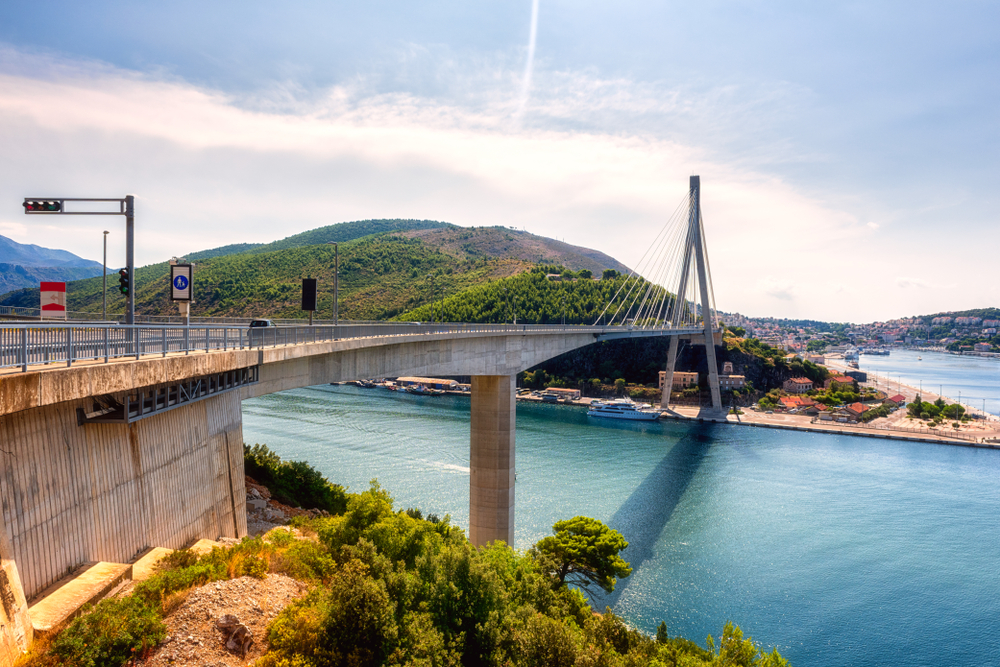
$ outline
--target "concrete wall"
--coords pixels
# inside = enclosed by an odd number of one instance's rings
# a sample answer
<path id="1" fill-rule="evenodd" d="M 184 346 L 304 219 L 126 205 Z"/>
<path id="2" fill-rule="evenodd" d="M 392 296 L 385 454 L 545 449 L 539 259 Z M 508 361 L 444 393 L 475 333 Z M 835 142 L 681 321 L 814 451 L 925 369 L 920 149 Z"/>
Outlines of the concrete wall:
<path id="1" fill-rule="evenodd" d="M 23 591 L 29 599 L 85 561 L 128 562 L 147 546 L 180 547 L 196 538 L 246 535 L 246 523 L 243 472 L 241 412 L 239 393 L 234 391 L 129 424 L 77 425 L 76 407 L 90 407 L 85 400 L 68 401 L 0 416 L 0 500 L 7 543 L 18 568 Z"/>

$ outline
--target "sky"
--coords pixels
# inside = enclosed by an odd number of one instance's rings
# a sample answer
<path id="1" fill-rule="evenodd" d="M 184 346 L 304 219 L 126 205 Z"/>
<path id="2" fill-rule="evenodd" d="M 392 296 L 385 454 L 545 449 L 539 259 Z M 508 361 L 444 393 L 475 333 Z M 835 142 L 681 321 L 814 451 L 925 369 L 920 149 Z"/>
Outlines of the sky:
<path id="1" fill-rule="evenodd" d="M 336 222 L 376 218 L 434 219 L 465 226 L 504 225 L 595 249 L 635 267 L 687 192 L 689 175 L 700 174 L 702 208 L 717 307 L 747 315 L 859 322 L 1000 305 L 1000 282 L 996 278 L 1000 240 L 1000 4 L 996 0 L 816 3 L 745 0 L 686 2 L 507 0 L 503 2 L 231 2 L 57 1 L 0 3 L 0 235 L 101 260 L 102 229 L 109 233 L 109 266 L 124 264 L 124 223 L 120 217 L 23 215 L 23 197 L 136 197 L 136 263 L 140 265 L 230 243 L 270 241 Z"/>

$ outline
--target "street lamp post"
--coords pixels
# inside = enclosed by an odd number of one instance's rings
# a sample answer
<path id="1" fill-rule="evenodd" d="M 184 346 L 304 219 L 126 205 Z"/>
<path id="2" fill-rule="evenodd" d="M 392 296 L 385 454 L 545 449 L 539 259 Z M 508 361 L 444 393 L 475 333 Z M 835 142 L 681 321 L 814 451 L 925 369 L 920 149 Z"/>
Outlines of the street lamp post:
<path id="1" fill-rule="evenodd" d="M 434 304 L 435 297 L 434 282 L 434 278 L 433 274 L 428 274 L 428 278 L 430 279 L 431 287 L 431 295 L 432 317 L 432 324 L 436 323 L 435 322 L 435 302 Z"/>
<path id="2" fill-rule="evenodd" d="M 334 326 L 338 326 L 338 319 L 339 315 L 338 311 L 339 287 L 339 249 L 338 242 L 327 242 L 328 245 L 333 245 L 335 252 L 334 292 L 333 316 Z"/>
<path id="3" fill-rule="evenodd" d="M 106 292 L 107 264 L 107 236 L 110 232 L 106 230 L 103 233 L 103 256 L 102 287 L 102 321 L 107 321 L 107 296 Z"/>

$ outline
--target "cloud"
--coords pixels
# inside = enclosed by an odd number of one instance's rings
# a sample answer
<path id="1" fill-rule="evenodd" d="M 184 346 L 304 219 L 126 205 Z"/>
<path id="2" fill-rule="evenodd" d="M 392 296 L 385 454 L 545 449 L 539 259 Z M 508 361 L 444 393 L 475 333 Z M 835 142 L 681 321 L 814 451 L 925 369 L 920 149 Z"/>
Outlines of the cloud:
<path id="1" fill-rule="evenodd" d="M 926 289 L 930 287 L 930 284 L 925 280 L 919 278 L 901 277 L 897 277 L 895 282 L 898 287 L 904 289 L 915 288 L 922 289 Z"/>
<path id="2" fill-rule="evenodd" d="M 868 222 L 866 226 L 873 230 L 877 230 L 880 226 L 878 223 L 872 222 Z"/>
<path id="3" fill-rule="evenodd" d="M 795 283 L 789 280 L 768 275 L 757 281 L 757 288 L 762 292 L 776 299 L 787 301 L 792 301 L 795 297 L 795 292 L 796 288 Z"/>
<path id="4" fill-rule="evenodd" d="M 518 76 L 486 65 L 465 81 L 465 94 L 442 99 L 406 93 L 375 92 L 365 80 L 350 81 L 300 102 L 292 89 L 269 92 L 273 99 L 247 100 L 166 77 L 94 65 L 41 60 L 0 70 L 0 138 L 6 157 L 0 164 L 0 227 L 23 240 L 99 258 L 102 229 L 109 229 L 109 264 L 124 250 L 117 219 L 33 219 L 26 230 L 19 206 L 22 196 L 137 196 L 137 262 L 148 263 L 200 249 L 238 242 L 264 242 L 339 221 L 383 217 L 437 219 L 464 225 L 513 226 L 605 252 L 634 266 L 687 192 L 689 174 L 701 174 L 703 211 L 718 307 L 752 314 L 859 319 L 846 315 L 858 308 L 857 290 L 868 284 L 859 271 L 823 271 L 824 264 L 864 266 L 887 254 L 876 245 L 860 246 L 872 228 L 836 202 L 835 193 L 808 192 L 762 167 L 791 157 L 790 147 L 780 147 L 764 162 L 723 155 L 717 142 L 656 129 L 672 118 L 694 120 L 706 110 L 747 95 L 724 90 L 686 96 L 660 87 L 576 72 L 535 71 L 531 104 L 520 125 L 510 122 L 517 105 Z M 768 128 L 751 103 L 732 113 L 748 127 Z M 798 94 L 775 87 L 773 104 Z"/>

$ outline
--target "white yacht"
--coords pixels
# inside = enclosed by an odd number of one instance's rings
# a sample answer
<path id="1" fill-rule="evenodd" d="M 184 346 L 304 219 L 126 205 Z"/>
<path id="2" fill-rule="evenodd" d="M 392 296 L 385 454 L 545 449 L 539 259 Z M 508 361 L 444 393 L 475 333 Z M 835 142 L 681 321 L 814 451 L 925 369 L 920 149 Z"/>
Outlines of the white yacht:
<path id="1" fill-rule="evenodd" d="M 647 404 L 637 404 L 629 399 L 618 399 L 609 401 L 596 401 L 591 404 L 588 412 L 589 416 L 618 419 L 632 420 L 651 421 L 659 419 L 660 413 L 652 408 Z"/>

